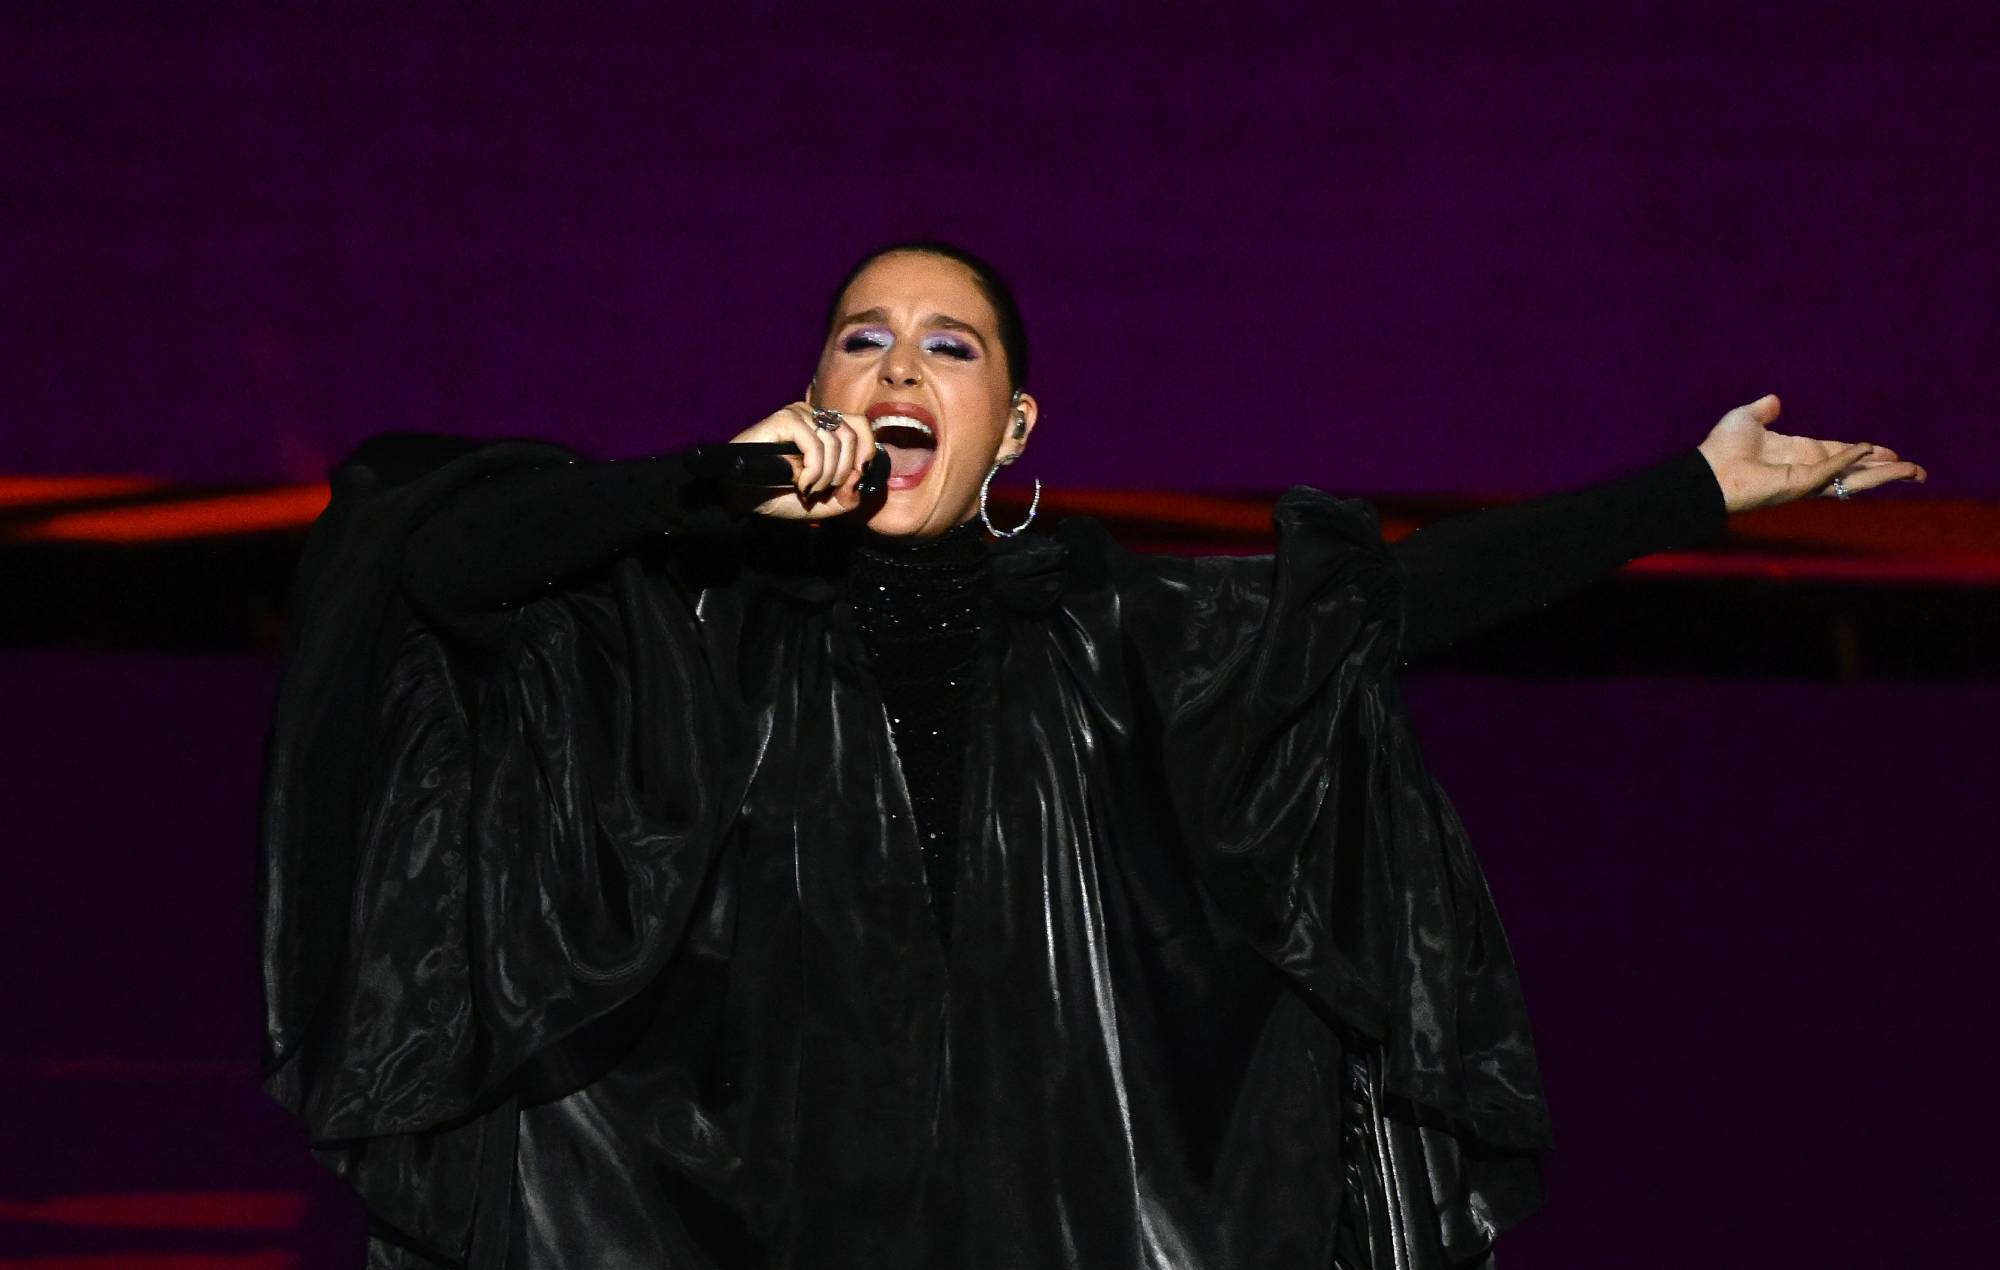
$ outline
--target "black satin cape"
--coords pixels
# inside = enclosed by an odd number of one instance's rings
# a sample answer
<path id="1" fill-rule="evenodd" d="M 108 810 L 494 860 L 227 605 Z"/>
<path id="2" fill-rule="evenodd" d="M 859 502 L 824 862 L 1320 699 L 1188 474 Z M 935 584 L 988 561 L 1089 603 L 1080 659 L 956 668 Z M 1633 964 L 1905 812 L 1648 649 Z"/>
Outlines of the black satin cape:
<path id="1" fill-rule="evenodd" d="M 1277 503 L 1275 555 L 1186 559 L 1126 553 L 1089 519 L 994 547 L 995 596 L 969 728 L 955 934 L 948 958 L 932 927 L 919 848 L 880 698 L 837 584 L 842 536 L 831 530 L 702 515 L 592 576 L 476 621 L 418 611 L 396 581 L 408 533 L 469 481 L 573 457 L 553 445 L 480 445 L 416 475 L 344 464 L 300 566 L 265 771 L 260 879 L 267 1085 L 369 1208 L 371 1264 L 500 1266 L 1327 1269 L 1342 1195 L 1365 1177 L 1375 1198 L 1369 1261 L 1384 1268 L 1472 1263 L 1540 1201 L 1539 1154 L 1552 1144 L 1521 988 L 1486 885 L 1456 814 L 1424 765 L 1394 678 L 1401 578 L 1368 503 L 1295 488 Z M 1355 1125 L 1357 1107 L 1376 1126 L 1368 1161 L 1354 1159 Z"/>

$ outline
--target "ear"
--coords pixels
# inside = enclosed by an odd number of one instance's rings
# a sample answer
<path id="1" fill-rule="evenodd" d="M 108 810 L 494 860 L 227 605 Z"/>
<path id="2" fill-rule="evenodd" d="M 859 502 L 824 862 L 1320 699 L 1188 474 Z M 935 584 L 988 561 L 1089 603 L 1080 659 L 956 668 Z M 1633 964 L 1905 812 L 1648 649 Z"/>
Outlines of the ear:
<path id="1" fill-rule="evenodd" d="M 996 457 L 1001 462 L 1011 462 L 1025 450 L 1038 418 L 1039 404 L 1032 395 L 1023 391 L 1016 396 L 1010 406 L 1003 431 L 1002 443 Z"/>

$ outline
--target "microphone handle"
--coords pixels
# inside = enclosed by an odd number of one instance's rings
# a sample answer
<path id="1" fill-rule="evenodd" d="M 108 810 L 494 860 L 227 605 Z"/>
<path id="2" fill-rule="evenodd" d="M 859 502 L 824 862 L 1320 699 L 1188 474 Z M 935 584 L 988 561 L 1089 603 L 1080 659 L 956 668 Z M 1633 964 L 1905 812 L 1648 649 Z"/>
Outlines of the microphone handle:
<path id="1" fill-rule="evenodd" d="M 792 442 L 739 442 L 696 446 L 687 453 L 691 468 L 707 479 L 726 485 L 756 488 L 777 488 L 793 485 L 793 470 L 786 458 L 800 456 L 800 449 Z M 879 443 L 864 470 L 858 489 L 865 497 L 885 489 L 891 466 L 887 451 Z"/>

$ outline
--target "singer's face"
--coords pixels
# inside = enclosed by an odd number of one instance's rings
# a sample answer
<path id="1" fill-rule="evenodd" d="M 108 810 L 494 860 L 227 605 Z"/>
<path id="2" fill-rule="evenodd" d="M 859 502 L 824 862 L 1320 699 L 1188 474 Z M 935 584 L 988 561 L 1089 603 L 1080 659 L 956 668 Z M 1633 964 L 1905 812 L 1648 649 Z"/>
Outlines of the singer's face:
<path id="1" fill-rule="evenodd" d="M 995 457 L 1017 453 L 1025 442 L 1011 437 L 1012 400 L 1005 352 L 998 338 L 996 316 L 970 271 L 954 260 L 924 254 L 902 253 L 880 258 L 858 275 L 844 294 L 817 367 L 818 405 L 869 416 L 894 463 L 886 497 L 867 515 L 870 528 L 885 534 L 924 536 L 940 534 L 975 515 L 980 485 Z M 1032 428 L 1035 406 L 1025 393 L 1020 404 Z"/>

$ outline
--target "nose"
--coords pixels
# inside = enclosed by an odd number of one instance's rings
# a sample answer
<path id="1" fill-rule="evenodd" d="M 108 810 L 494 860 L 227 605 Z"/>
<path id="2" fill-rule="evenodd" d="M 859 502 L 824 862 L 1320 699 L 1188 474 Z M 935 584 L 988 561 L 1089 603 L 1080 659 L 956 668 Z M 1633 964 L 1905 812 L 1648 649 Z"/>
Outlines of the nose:
<path id="1" fill-rule="evenodd" d="M 918 370 L 916 358 L 910 342 L 898 339 L 891 347 L 881 363 L 881 378 L 884 385 L 902 387 L 913 386 L 920 382 L 921 376 Z"/>

